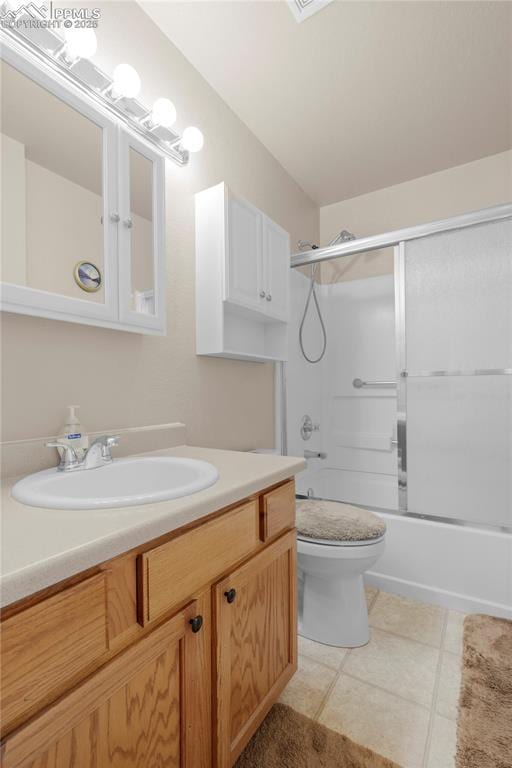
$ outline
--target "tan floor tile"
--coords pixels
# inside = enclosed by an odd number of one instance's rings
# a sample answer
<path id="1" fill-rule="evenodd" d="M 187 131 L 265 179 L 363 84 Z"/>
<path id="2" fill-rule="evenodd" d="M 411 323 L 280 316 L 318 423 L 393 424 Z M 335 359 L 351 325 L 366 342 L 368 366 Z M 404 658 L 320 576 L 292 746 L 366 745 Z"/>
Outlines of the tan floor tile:
<path id="1" fill-rule="evenodd" d="M 370 611 L 370 625 L 377 628 L 396 633 L 409 638 L 440 647 L 446 611 L 440 607 L 416 601 L 389 593 L 380 592 Z"/>
<path id="2" fill-rule="evenodd" d="M 344 665 L 344 672 L 417 703 L 430 707 L 432 703 L 438 659 L 440 651 L 432 647 L 373 628 L 370 643 L 362 648 L 350 650 Z"/>
<path id="3" fill-rule="evenodd" d="M 375 598 L 379 592 L 379 590 L 375 588 L 369 586 L 365 586 L 365 592 L 367 604 L 370 608 L 370 606 Z"/>
<path id="4" fill-rule="evenodd" d="M 452 610 L 448 611 L 444 643 L 444 650 L 460 655 L 462 655 L 463 633 L 463 625 L 466 614 Z"/>
<path id="5" fill-rule="evenodd" d="M 372 686 L 354 679 L 342 673 L 329 696 L 319 719 L 326 726 L 348 736 L 357 742 L 395 761 L 403 768 L 421 768 L 423 759 L 428 731 L 429 711 Z"/>
<path id="6" fill-rule="evenodd" d="M 336 671 L 314 661 L 304 656 L 299 656 L 299 666 L 298 670 L 281 695 L 280 701 L 290 706 L 297 711 L 309 717 L 315 717 L 327 691 L 336 676 Z"/>
<path id="7" fill-rule="evenodd" d="M 460 691 L 461 679 L 461 657 L 455 654 L 444 652 L 442 656 L 441 666 L 436 705 L 436 710 L 439 715 L 452 720 L 456 720 L 458 713 L 458 703 Z"/>
<path id="8" fill-rule="evenodd" d="M 456 739 L 456 722 L 439 716 L 435 716 L 434 721 L 427 764 L 427 768 L 455 768 Z"/>
<path id="9" fill-rule="evenodd" d="M 327 666 L 335 670 L 338 670 L 347 653 L 347 649 L 331 646 L 316 642 L 306 638 L 299 636 L 298 641 L 298 645 L 299 653 Z"/>

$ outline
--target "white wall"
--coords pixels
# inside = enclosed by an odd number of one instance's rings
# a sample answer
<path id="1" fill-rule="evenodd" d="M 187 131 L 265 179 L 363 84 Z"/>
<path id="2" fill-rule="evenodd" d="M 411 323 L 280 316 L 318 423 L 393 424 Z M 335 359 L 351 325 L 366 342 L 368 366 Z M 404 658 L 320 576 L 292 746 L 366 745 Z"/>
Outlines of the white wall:
<path id="1" fill-rule="evenodd" d="M 511 150 L 370 193 L 322 207 L 320 211 L 320 241 L 324 246 L 342 229 L 348 229 L 359 237 L 382 233 L 512 201 L 512 154 Z M 393 257 L 392 248 L 380 251 L 335 260 L 324 266 L 322 273 L 322 282 L 332 282 L 390 273 L 393 269 Z"/>
<path id="2" fill-rule="evenodd" d="M 26 191 L 25 168 L 25 148 L 23 144 L 0 132 L 1 162 L 0 195 L 1 249 L 1 279 L 6 282 L 11 282 L 23 286 L 26 282 L 26 237 L 25 214 Z"/>
<path id="3" fill-rule="evenodd" d="M 288 453 L 302 456 L 305 449 L 328 453 L 326 459 L 309 459 L 307 470 L 297 477 L 298 493 L 305 494 L 310 487 L 317 496 L 390 509 L 397 509 L 396 450 L 392 444 L 396 421 L 396 390 L 357 390 L 352 385 L 353 379 L 358 377 L 370 380 L 395 380 L 394 337 L 394 299 L 393 278 L 386 276 L 334 285 L 317 285 L 316 289 L 326 328 L 328 341 L 324 358 L 317 365 L 306 362 L 300 350 L 298 332 L 311 282 L 295 270 L 292 274 L 292 315 L 287 376 L 288 408 Z M 320 325 L 314 303 L 311 299 L 304 327 L 304 345 L 309 357 L 316 357 L 323 346 Z M 321 427 L 305 442 L 300 435 L 300 423 L 306 413 Z"/>

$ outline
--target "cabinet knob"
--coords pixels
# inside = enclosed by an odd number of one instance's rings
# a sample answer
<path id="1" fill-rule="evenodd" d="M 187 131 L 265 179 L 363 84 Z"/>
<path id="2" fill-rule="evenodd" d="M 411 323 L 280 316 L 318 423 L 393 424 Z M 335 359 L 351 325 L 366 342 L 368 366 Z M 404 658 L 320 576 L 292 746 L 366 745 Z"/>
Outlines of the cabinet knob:
<path id="1" fill-rule="evenodd" d="M 189 620 L 192 630 L 193 633 L 196 633 L 200 631 L 203 625 L 203 616 L 199 615 Z"/>
<path id="2" fill-rule="evenodd" d="M 266 294 L 264 290 L 261 290 L 259 294 L 259 295 L 261 298 L 265 298 L 266 296 Z"/>
<path id="3" fill-rule="evenodd" d="M 123 220 L 123 224 L 128 228 L 132 228 L 133 224 L 131 219 L 129 218 Z"/>
<path id="4" fill-rule="evenodd" d="M 114 212 L 113 212 L 111 213 L 110 214 L 110 220 L 115 223 L 117 223 L 120 221 L 120 217 L 118 213 Z"/>
<path id="5" fill-rule="evenodd" d="M 228 603 L 230 604 L 233 603 L 236 597 L 236 591 L 233 587 L 224 593 L 224 594 Z"/>
<path id="6" fill-rule="evenodd" d="M 266 300 L 270 302 L 271 300 L 272 302 L 272 298 L 271 294 L 267 294 L 266 296 Z"/>

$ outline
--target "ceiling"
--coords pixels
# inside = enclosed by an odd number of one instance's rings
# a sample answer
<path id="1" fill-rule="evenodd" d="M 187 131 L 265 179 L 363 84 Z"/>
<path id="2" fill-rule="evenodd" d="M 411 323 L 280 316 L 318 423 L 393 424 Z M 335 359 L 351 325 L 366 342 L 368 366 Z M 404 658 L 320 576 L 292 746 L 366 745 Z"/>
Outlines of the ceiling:
<path id="1" fill-rule="evenodd" d="M 165 2 L 138 0 L 146 12 L 319 206 L 345 199 L 497 153 L 512 147 L 512 2 L 454 2 L 335 1 L 298 25 L 284 0 Z"/>

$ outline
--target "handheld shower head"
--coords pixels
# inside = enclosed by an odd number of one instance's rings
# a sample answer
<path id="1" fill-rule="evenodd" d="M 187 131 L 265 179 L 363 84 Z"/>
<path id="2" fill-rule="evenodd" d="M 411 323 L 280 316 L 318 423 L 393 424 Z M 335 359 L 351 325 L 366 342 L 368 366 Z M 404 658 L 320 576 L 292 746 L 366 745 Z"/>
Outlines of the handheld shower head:
<path id="1" fill-rule="evenodd" d="M 351 241 L 356 239 L 356 236 L 352 233 L 345 229 L 338 233 L 335 237 L 329 244 L 329 246 L 333 246 L 343 242 Z"/>

